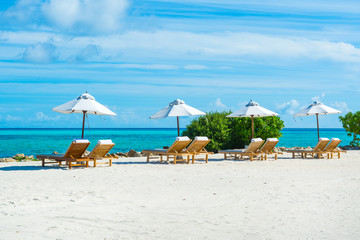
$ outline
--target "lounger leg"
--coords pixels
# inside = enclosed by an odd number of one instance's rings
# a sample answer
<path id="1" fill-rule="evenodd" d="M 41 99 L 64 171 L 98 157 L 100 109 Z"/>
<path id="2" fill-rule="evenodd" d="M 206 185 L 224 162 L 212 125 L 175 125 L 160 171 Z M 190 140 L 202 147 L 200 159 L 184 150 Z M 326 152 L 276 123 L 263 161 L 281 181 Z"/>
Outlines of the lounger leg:
<path id="1" fill-rule="evenodd" d="M 262 156 L 261 154 L 260 159 L 263 160 L 263 155 Z"/>
<path id="2" fill-rule="evenodd" d="M 150 153 L 147 153 L 147 162 L 149 162 L 150 157 Z"/>
<path id="3" fill-rule="evenodd" d="M 250 161 L 253 161 L 253 155 L 250 156 Z"/>
<path id="4" fill-rule="evenodd" d="M 176 164 L 176 158 L 175 154 L 173 158 L 174 160 L 174 164 Z"/>
<path id="5" fill-rule="evenodd" d="M 265 155 L 265 160 L 267 160 L 267 155 Z"/>
<path id="6" fill-rule="evenodd" d="M 206 159 L 206 163 L 208 163 L 208 154 L 206 154 L 206 158 L 204 159 Z"/>
<path id="7" fill-rule="evenodd" d="M 71 163 L 71 161 L 68 161 L 69 169 L 71 169 L 72 168 Z"/>
<path id="8" fill-rule="evenodd" d="M 225 152 L 224 154 L 224 158 L 226 161 L 227 157 L 227 154 Z"/>
<path id="9" fill-rule="evenodd" d="M 275 154 L 275 160 L 277 160 L 277 154 Z"/>
<path id="10" fill-rule="evenodd" d="M 295 157 L 295 153 L 293 151 L 292 156 L 294 159 Z"/>
<path id="11" fill-rule="evenodd" d="M 195 154 L 193 154 L 192 157 L 192 164 L 194 164 L 195 158 Z"/>
<path id="12" fill-rule="evenodd" d="M 45 159 L 42 159 L 42 167 L 46 166 L 45 165 Z"/>
<path id="13" fill-rule="evenodd" d="M 164 156 L 160 155 L 160 160 L 161 164 L 163 161 L 163 157 Z M 169 161 L 169 156 L 167 156 L 167 161 Z"/>
<path id="14" fill-rule="evenodd" d="M 190 155 L 188 155 L 187 158 L 187 164 L 191 163 L 190 162 Z"/>
<path id="15" fill-rule="evenodd" d="M 94 159 L 94 167 L 96 167 L 96 159 Z M 111 161 L 111 160 L 110 159 L 110 161 Z"/>

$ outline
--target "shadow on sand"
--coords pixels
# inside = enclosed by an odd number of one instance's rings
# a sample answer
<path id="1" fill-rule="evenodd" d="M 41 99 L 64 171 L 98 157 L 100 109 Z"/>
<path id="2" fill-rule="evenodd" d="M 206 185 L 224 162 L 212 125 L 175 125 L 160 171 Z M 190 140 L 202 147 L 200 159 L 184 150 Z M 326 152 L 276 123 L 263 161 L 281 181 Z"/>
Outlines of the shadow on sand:
<path id="1" fill-rule="evenodd" d="M 51 167 L 33 166 L 6 166 L 4 167 L 0 167 L 0 171 L 30 171 L 43 170 L 58 169 L 65 170 L 68 168 L 56 167 Z"/>

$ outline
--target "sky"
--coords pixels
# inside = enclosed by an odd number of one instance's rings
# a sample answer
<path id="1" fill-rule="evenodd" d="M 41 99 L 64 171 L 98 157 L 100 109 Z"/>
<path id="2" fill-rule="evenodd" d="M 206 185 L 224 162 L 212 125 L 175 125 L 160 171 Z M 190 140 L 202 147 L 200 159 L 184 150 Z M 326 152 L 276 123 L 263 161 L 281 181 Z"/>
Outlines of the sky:
<path id="1" fill-rule="evenodd" d="M 296 118 L 292 115 L 316 100 L 341 111 L 343 115 L 350 111 L 360 111 L 360 73 L 360 0 L 292 0 L 254 0 L 250 1 L 236 0 L 168 0 L 20 0 L 16 1 L 2 0 L 0 4 L 0 128 L 61 127 L 81 127 L 81 114 L 63 114 L 55 112 L 50 109 L 73 99 L 87 91 L 98 101 L 117 113 L 116 117 L 102 116 L 89 116 L 88 124 L 93 127 L 176 127 L 176 118 L 153 120 L 148 118 L 174 100 L 182 98 L 187 104 L 205 112 L 229 110 L 237 111 L 252 99 L 262 106 L 278 113 L 288 128 L 303 128 L 316 127 L 315 116 Z M 339 115 L 320 116 L 320 127 L 340 128 Z M 193 117 L 181 118 L 181 127 L 185 127 Z"/>

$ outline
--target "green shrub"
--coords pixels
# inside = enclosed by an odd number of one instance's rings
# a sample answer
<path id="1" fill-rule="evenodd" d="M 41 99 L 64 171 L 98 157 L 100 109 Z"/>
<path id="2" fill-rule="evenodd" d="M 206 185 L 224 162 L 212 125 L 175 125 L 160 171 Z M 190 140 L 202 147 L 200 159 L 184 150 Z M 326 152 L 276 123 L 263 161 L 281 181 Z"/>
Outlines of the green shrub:
<path id="1" fill-rule="evenodd" d="M 231 114 L 231 111 L 225 111 L 221 112 L 211 112 L 192 120 L 190 124 L 186 128 L 182 135 L 187 136 L 193 139 L 197 136 L 206 136 L 212 141 L 207 145 L 206 149 L 210 151 L 217 151 L 221 149 L 226 149 L 241 148 L 250 143 L 251 137 L 251 118 L 226 118 L 227 115 Z M 263 117 L 261 118 L 254 118 L 254 125 L 255 137 L 259 137 L 263 139 L 274 137 L 278 138 L 282 136 L 281 130 L 284 126 L 284 124 L 280 117 Z"/>
<path id="2" fill-rule="evenodd" d="M 349 136 L 353 136 L 353 140 L 350 143 L 351 146 L 359 146 L 360 144 L 360 139 L 358 136 L 360 133 L 360 111 L 359 111 L 355 113 L 350 112 L 345 115 L 346 116 L 340 116 L 339 118 L 342 123 L 343 127 L 347 132 L 348 137 Z"/>

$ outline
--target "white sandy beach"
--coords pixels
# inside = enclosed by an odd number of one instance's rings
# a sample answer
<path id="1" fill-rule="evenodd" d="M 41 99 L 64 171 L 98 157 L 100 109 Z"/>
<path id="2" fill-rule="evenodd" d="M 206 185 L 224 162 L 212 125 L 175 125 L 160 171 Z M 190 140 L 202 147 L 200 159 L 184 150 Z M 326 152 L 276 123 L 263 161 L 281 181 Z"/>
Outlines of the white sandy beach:
<path id="1" fill-rule="evenodd" d="M 161 164 L 155 160 L 150 164 L 143 158 L 121 158 L 111 167 L 62 169 L 50 167 L 42 168 L 40 162 L 8 163 L 0 163 L 0 239 L 242 239 L 360 239 L 360 151 L 350 151 L 339 159 L 291 159 L 289 154 L 285 154 L 276 161 L 245 161 L 223 160 L 223 155 L 218 154 L 211 157 L 208 164 L 199 161 L 194 164 Z"/>

